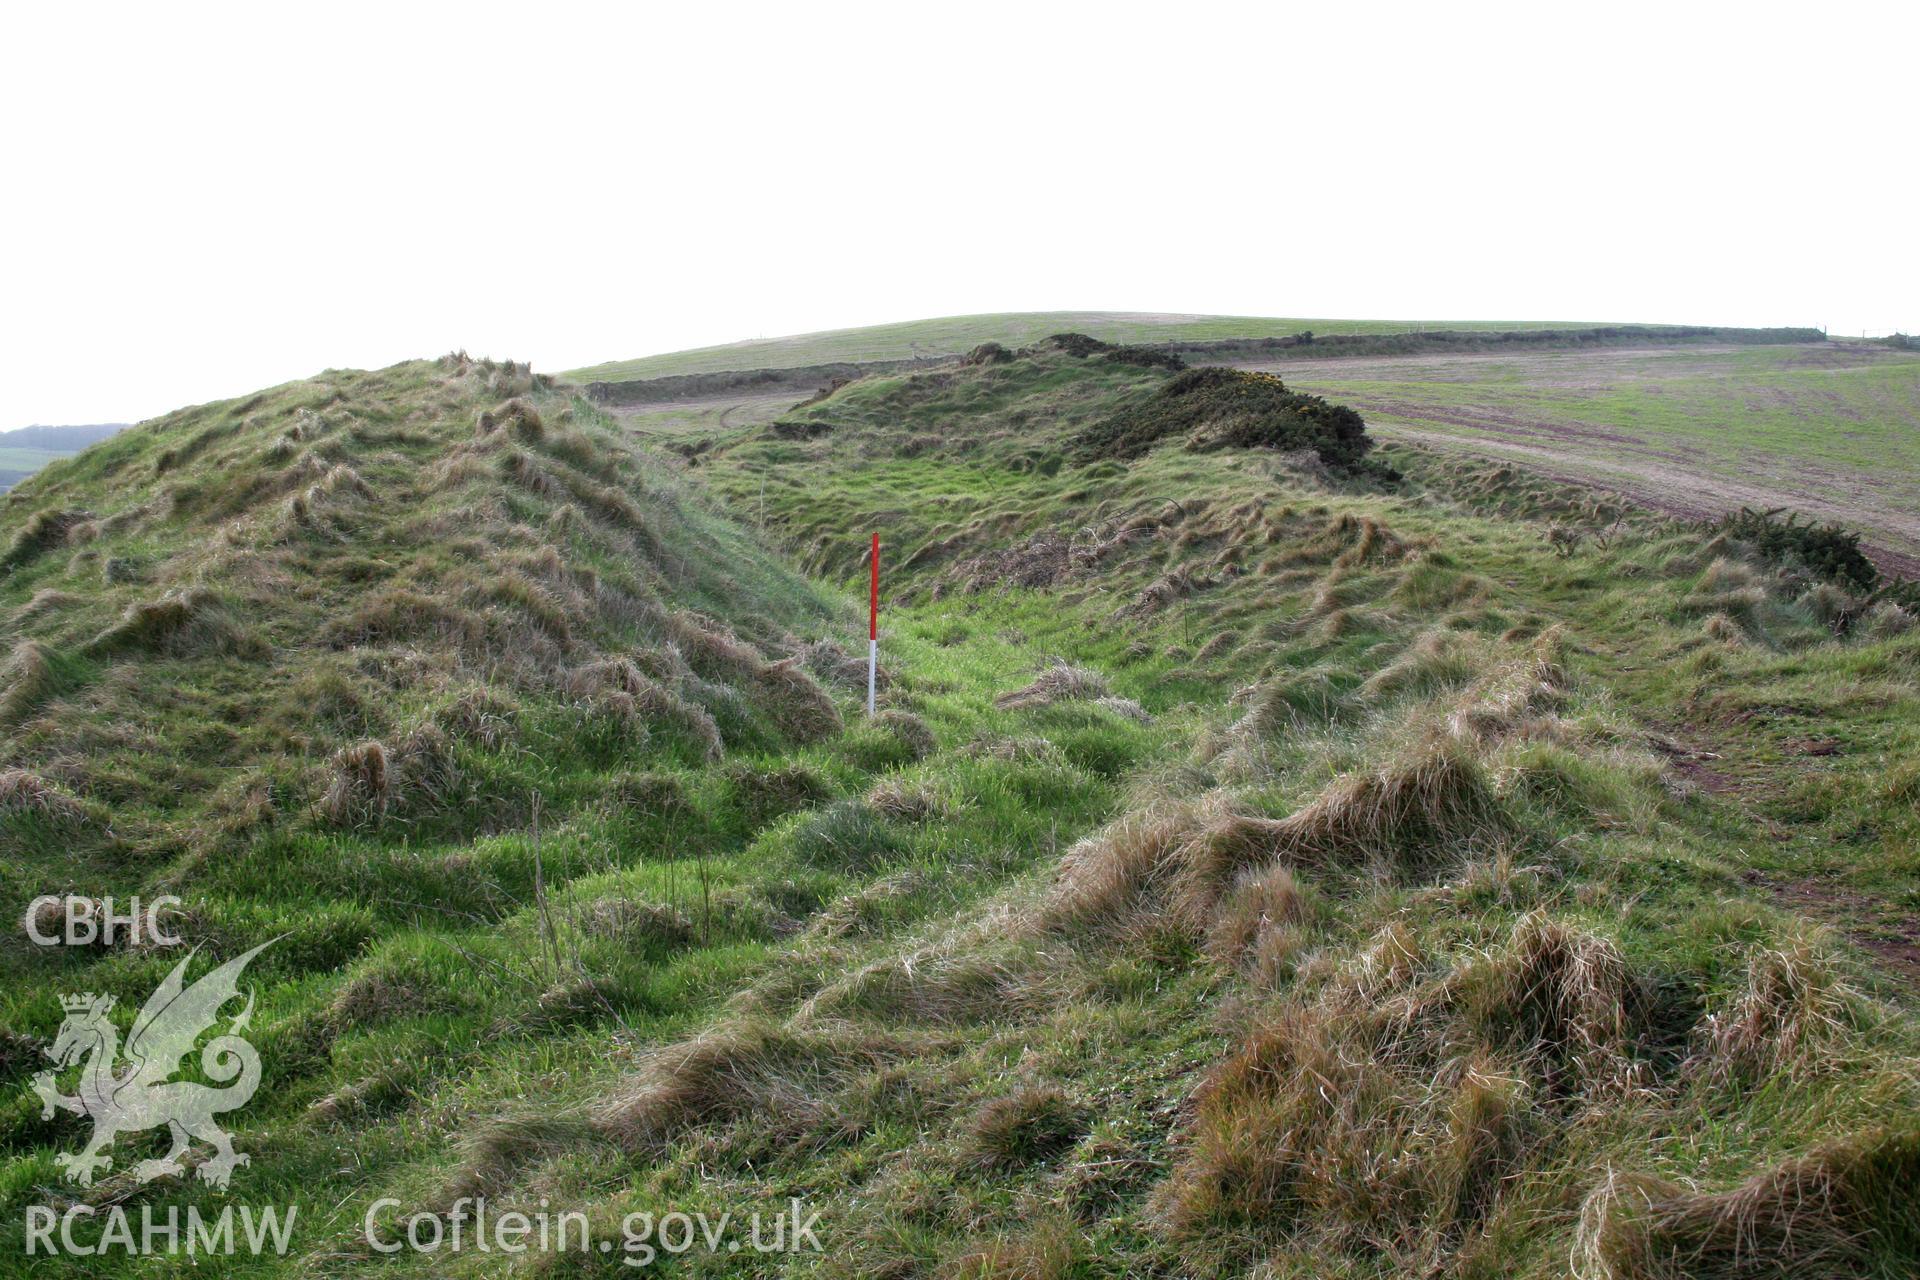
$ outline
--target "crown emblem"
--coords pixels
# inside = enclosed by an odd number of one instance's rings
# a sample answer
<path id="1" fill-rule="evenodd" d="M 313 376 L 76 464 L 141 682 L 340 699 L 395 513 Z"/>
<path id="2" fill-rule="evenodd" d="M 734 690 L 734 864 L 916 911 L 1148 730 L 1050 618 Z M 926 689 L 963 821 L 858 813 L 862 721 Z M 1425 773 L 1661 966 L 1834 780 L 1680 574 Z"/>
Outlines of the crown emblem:
<path id="1" fill-rule="evenodd" d="M 61 996 L 61 1005 L 67 1013 L 82 1013 L 92 1011 L 97 1007 L 99 1012 L 103 1013 L 113 1005 L 113 996 L 96 996 L 91 992 Z"/>

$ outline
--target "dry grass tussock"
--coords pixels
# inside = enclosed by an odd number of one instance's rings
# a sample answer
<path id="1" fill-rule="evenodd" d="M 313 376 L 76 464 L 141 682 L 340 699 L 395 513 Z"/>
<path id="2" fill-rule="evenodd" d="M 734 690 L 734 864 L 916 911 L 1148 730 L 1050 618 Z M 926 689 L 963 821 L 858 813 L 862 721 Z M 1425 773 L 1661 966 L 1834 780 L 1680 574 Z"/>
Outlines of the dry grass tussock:
<path id="1" fill-rule="evenodd" d="M 1110 691 L 1103 676 L 1092 670 L 1055 658 L 1029 685 L 997 696 L 993 705 L 1005 711 L 1049 706 L 1059 702 L 1081 700 L 1090 701 L 1110 697 Z"/>
<path id="2" fill-rule="evenodd" d="M 1776 947 L 1759 949 L 1750 955 L 1747 983 L 1734 1000 L 1705 1019 L 1699 1029 L 1697 1054 L 1689 1065 L 1712 1077 L 1739 1076 L 1753 1081 L 1776 1075 L 1797 1078 L 1835 1070 L 1844 1065 L 1857 1013 L 1865 1002 L 1837 973 L 1829 946 L 1817 933 L 1799 933 Z"/>
<path id="3" fill-rule="evenodd" d="M 1682 614 L 1708 617 L 1709 635 L 1730 625 L 1743 632 L 1752 630 L 1760 624 L 1762 614 L 1772 601 L 1765 584 L 1751 568 L 1739 561 L 1716 557 L 1701 574 L 1692 591 L 1679 602 L 1678 609 Z M 1726 623 L 1714 624 L 1714 618 L 1724 618 Z"/>
<path id="4" fill-rule="evenodd" d="M 108 657 L 132 653 L 177 657 L 208 656 L 260 657 L 267 647 L 235 622 L 218 593 L 206 588 L 194 587 L 169 592 L 156 600 L 130 605 L 120 620 L 101 632 L 85 646 L 85 652 L 92 657 Z"/>
<path id="5" fill-rule="evenodd" d="M 1348 697 L 1323 668 L 1289 670 L 1237 690 L 1228 703 L 1243 708 L 1239 717 L 1224 729 L 1205 731 L 1195 747 L 1198 761 L 1211 765 L 1222 778 L 1246 780 L 1267 776 L 1272 747 L 1289 737 L 1305 733 L 1335 717 L 1343 708 Z"/>
<path id="6" fill-rule="evenodd" d="M 1434 628 L 1421 633 L 1395 660 L 1369 677 L 1361 688 L 1365 697 L 1378 700 L 1398 695 L 1423 695 L 1466 684 L 1478 676 L 1488 663 L 1484 648 L 1476 639 L 1445 628 Z"/>
<path id="7" fill-rule="evenodd" d="M 1401 761 L 1341 778 L 1291 815 L 1277 820 L 1242 811 L 1226 793 L 1215 792 L 1199 805 L 1165 805 L 1130 814 L 1075 846 L 1064 858 L 1046 911 L 1056 928 L 1120 922 L 1145 911 L 1197 934 L 1207 929 L 1222 893 L 1245 868 L 1275 862 L 1297 867 L 1335 866 L 1386 873 L 1423 873 L 1460 854 L 1477 839 L 1490 839 L 1505 829 L 1498 803 L 1479 766 L 1464 752 L 1441 743 Z"/>
<path id="8" fill-rule="evenodd" d="M 935 785 L 927 781 L 911 781 L 889 776 L 874 785 L 866 795 L 866 804 L 888 820 L 911 823 L 918 823 L 945 816 L 951 812 L 951 804 Z"/>
<path id="9" fill-rule="evenodd" d="M 651 724 L 672 727 L 699 745 L 709 760 L 717 760 L 725 750 L 722 735 L 711 714 L 640 670 L 630 658 L 618 657 L 592 661 L 561 673 L 561 688 L 570 697 L 641 726 Z"/>
<path id="10" fill-rule="evenodd" d="M 1157 1194 L 1158 1209 L 1196 1269 L 1253 1262 L 1275 1248 L 1324 1257 L 1347 1252 L 1390 1260 L 1402 1274 L 1429 1274 L 1495 1215 L 1518 1185 L 1513 1179 L 1555 1135 L 1551 1120 L 1618 1105 L 1620 1080 L 1631 1077 L 1633 980 L 1612 943 L 1549 917 L 1523 918 L 1506 945 L 1486 956 L 1430 954 L 1406 925 L 1388 924 L 1316 988 L 1298 988 L 1277 1007 L 1259 1015 L 1234 1052 L 1211 1071 L 1196 1093 L 1194 1117 L 1181 1161 Z"/>
<path id="11" fill-rule="evenodd" d="M 668 633 L 692 669 L 707 677 L 741 681 L 783 735 L 798 743 L 813 743 L 841 732 L 845 725 L 834 701 L 805 669 L 800 654 L 769 662 L 758 650 L 709 618 L 682 612 L 668 618 Z"/>
<path id="12" fill-rule="evenodd" d="M 1485 666 L 1445 719 L 1447 731 L 1461 741 L 1486 745 L 1516 737 L 1555 736 L 1558 716 L 1567 702 L 1568 678 L 1562 661 L 1563 631 L 1552 627 L 1535 638 L 1527 650 L 1510 659 Z"/>
<path id="13" fill-rule="evenodd" d="M 752 1019 L 737 1019 L 719 1023 L 690 1040 L 653 1050 L 620 1093 L 603 1105 L 592 1120 L 596 1132 L 635 1156 L 656 1153 L 690 1128 L 750 1117 L 791 1135 L 803 1134 L 827 1118 L 833 1094 L 853 1076 L 878 1069 L 902 1053 L 902 1045 L 862 1028 L 823 1024 L 798 1030 Z"/>
<path id="14" fill-rule="evenodd" d="M 68 544 L 75 531 L 87 529 L 93 517 L 87 511 L 54 509 L 35 512 L 20 527 L 0 557 L 0 574 L 30 563 L 51 549 Z"/>
<path id="15" fill-rule="evenodd" d="M 1116 612 L 1116 618 L 1125 619 L 1151 617 L 1166 610 L 1185 598 L 1219 585 L 1220 578 L 1196 574 L 1188 564 L 1182 562 L 1153 580 L 1128 603 Z"/>
<path id="16" fill-rule="evenodd" d="M 960 591 L 971 594 L 1019 589 L 1046 589 L 1089 576 L 1122 551 L 1152 541 L 1166 520 L 1157 514 L 1131 514 L 1108 518 L 1066 534 L 1046 529 L 1013 547 L 985 551 L 955 563 L 949 577 Z M 969 528 L 949 537 L 932 540 L 916 551 L 907 561 L 907 567 L 936 562 L 958 549 L 978 542 L 984 530 Z M 946 587 L 943 578 L 941 593 L 956 588 Z"/>
<path id="17" fill-rule="evenodd" d="M 1674 1181 L 1610 1171 L 1584 1204 L 1571 1262 L 1576 1280 L 1804 1280 L 1808 1277 L 1893 1276 L 1885 1260 L 1912 1257 L 1920 1248 L 1920 1200 L 1913 1191 L 1920 1174 L 1920 1129 L 1882 1128 L 1825 1143 L 1808 1154 L 1788 1159 L 1724 1191 L 1705 1191 Z"/>
<path id="18" fill-rule="evenodd" d="M 0 817 L 27 815 L 59 822 L 74 822 L 85 819 L 85 810 L 79 801 L 39 775 L 20 768 L 0 769 Z"/>
<path id="19" fill-rule="evenodd" d="M 1088 1110 L 1057 1085 L 1043 1082 L 1020 1085 L 986 1102 L 966 1120 L 962 1140 L 968 1162 L 989 1172 L 1015 1170 L 1048 1160 L 1071 1148 L 1084 1132 L 1089 1116 Z"/>
<path id="20" fill-rule="evenodd" d="M 805 1024 L 846 1018 L 934 1027 L 950 1027 L 1024 1021 L 1056 1006 L 1068 989 L 1059 964 L 1033 950 L 1035 919 L 1025 903 L 1008 900 L 923 944 L 882 956 L 820 990 L 801 1005 L 795 1019 Z"/>
<path id="21" fill-rule="evenodd" d="M 1341 571 L 1365 565 L 1390 564 L 1407 558 L 1431 545 L 1428 541 L 1403 538 L 1373 516 L 1343 512 L 1333 517 L 1317 533 L 1296 542 L 1282 553 L 1274 563 L 1275 569 L 1312 564 L 1330 564 Z"/>
<path id="22" fill-rule="evenodd" d="M 332 777 L 320 802 L 320 809 L 327 821 L 339 826 L 353 826 L 378 822 L 393 804 L 398 780 L 386 747 L 378 741 L 368 741 L 340 749 L 331 763 Z"/>
<path id="23" fill-rule="evenodd" d="M 868 674 L 867 656 L 853 656 L 835 640 L 827 638 L 797 646 L 792 655 L 819 679 L 848 691 L 865 692 Z M 887 667 L 883 662 L 875 672 L 876 689 L 884 693 L 893 681 Z"/>
<path id="24" fill-rule="evenodd" d="M 23 718 L 36 706 L 58 688 L 59 680 L 54 664 L 52 651 L 45 644 L 29 639 L 17 642 L 0 674 L 0 725 L 11 724 Z"/>
<path id="25" fill-rule="evenodd" d="M 938 748 L 938 739 L 929 725 L 917 714 L 897 709 L 888 709 L 879 712 L 872 721 L 873 726 L 898 742 L 911 760 L 919 761 L 935 753 Z"/>

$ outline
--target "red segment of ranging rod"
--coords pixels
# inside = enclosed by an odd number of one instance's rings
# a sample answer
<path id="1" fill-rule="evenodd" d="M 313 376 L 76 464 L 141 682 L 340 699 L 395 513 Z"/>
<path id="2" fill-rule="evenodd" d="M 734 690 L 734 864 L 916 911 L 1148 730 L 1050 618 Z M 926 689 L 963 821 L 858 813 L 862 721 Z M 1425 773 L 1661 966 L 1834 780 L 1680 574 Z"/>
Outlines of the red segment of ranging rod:
<path id="1" fill-rule="evenodd" d="M 877 676 L 877 623 L 878 609 L 880 538 L 877 532 L 872 535 L 870 558 L 870 634 L 869 673 L 867 693 L 867 711 L 870 718 L 875 715 L 875 695 Z"/>

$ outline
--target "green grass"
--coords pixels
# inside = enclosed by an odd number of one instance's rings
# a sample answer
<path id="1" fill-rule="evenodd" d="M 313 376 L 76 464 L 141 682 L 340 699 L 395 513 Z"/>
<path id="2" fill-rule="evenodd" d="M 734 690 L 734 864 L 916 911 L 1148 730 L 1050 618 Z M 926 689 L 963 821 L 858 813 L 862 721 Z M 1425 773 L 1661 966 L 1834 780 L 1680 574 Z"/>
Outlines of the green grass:
<path id="1" fill-rule="evenodd" d="M 1920 628 L 1884 606 L 1835 634 L 1831 593 L 1787 567 L 1606 500 L 1436 451 L 1386 448 L 1405 482 L 1332 480 L 1253 449 L 1193 454 L 1172 438 L 1136 461 L 1069 459 L 1073 434 L 1154 392 L 1166 375 L 1052 352 L 1004 365 L 860 382 L 804 410 L 673 425 L 662 444 L 705 443 L 696 466 L 514 367 L 419 363 L 322 378 L 169 417 L 47 471 L 1 509 L 0 638 L 16 645 L 0 758 L 49 789 L 0 791 L 7 912 L 41 889 L 182 894 L 189 937 L 217 956 L 284 934 L 253 971 L 265 1086 L 232 1127 L 251 1160 L 229 1193 L 113 1181 L 152 1141 L 123 1138 L 114 1175 L 88 1193 L 61 1185 L 52 1158 L 84 1134 L 13 1089 L 0 1109 L 0 1253 L 18 1259 L 23 1208 L 59 1192 L 140 1205 L 299 1202 L 295 1257 L 201 1264 L 214 1274 L 499 1275 L 497 1255 L 371 1257 L 357 1237 L 372 1202 L 580 1208 L 610 1244 L 631 1211 L 817 1209 L 828 1253 L 754 1264 L 771 1275 L 1564 1275 L 1569 1255 L 1637 1277 L 1648 1251 L 1724 1261 L 1729 1230 L 1791 1270 L 1823 1243 L 1846 1275 L 1908 1276 L 1920 1255 L 1902 1195 L 1916 1169 L 1915 972 L 1899 939 L 1920 899 Z M 173 960 L 151 950 L 52 954 L 0 945 L 0 1069 L 22 1084 L 68 990 L 113 992 L 128 1017 Z M 860 719 L 865 535 L 885 538 L 884 723 Z M 383 741 L 407 783 L 379 812 L 327 807 L 348 746 Z M 538 1264 L 535 1274 L 623 1274 L 619 1253 Z M 106 1259 L 74 1273 L 181 1275 L 187 1264 Z M 691 1253 L 670 1274 L 741 1275 L 742 1258 Z M 821 693 L 846 727 L 819 728 Z"/>
<path id="2" fill-rule="evenodd" d="M 586 366 L 563 375 L 574 381 L 616 381 L 724 371 L 961 354 L 988 340 L 1011 346 L 1025 345 L 1059 332 L 1078 332 L 1115 343 L 1183 341 L 1290 336 L 1308 330 L 1321 334 L 1394 333 L 1433 328 L 1473 331 L 1586 327 L 1588 322 L 1330 320 L 1108 312 L 1062 311 L 990 314 L 922 320 L 749 341 Z"/>

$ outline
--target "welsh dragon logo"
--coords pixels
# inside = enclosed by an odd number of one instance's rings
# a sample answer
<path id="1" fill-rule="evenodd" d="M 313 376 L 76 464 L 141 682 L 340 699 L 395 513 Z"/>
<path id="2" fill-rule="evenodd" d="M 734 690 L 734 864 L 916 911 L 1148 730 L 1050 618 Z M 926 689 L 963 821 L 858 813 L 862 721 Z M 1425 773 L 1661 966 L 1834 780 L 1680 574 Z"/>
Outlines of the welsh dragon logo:
<path id="1" fill-rule="evenodd" d="M 223 1006 L 237 997 L 240 974 L 271 940 L 218 967 L 188 987 L 183 980 L 192 954 L 178 964 L 142 1007 L 122 1047 L 118 1030 L 108 1018 L 114 997 L 85 994 L 62 997 L 66 1017 L 46 1054 L 56 1066 L 34 1077 L 33 1086 L 43 1103 L 42 1119 L 51 1119 L 57 1108 L 92 1118 L 95 1126 L 90 1140 L 79 1154 L 61 1152 L 55 1159 L 68 1178 L 82 1186 L 91 1185 L 96 1170 L 111 1170 L 113 1158 L 103 1153 L 119 1135 L 167 1126 L 172 1146 L 164 1157 L 141 1162 L 133 1171 L 139 1183 L 186 1171 L 181 1159 L 195 1140 L 212 1145 L 215 1152 L 198 1167 L 198 1177 L 217 1187 L 226 1188 L 234 1169 L 250 1162 L 213 1118 L 246 1105 L 259 1085 L 261 1070 L 257 1051 L 238 1034 L 246 1029 L 253 1009 L 253 993 L 225 1033 L 206 1043 L 199 1062 L 206 1077 L 227 1087 L 172 1081 L 203 1034 L 214 1027 Z M 61 1095 L 55 1082 L 58 1072 L 82 1062 L 77 1096 Z"/>

